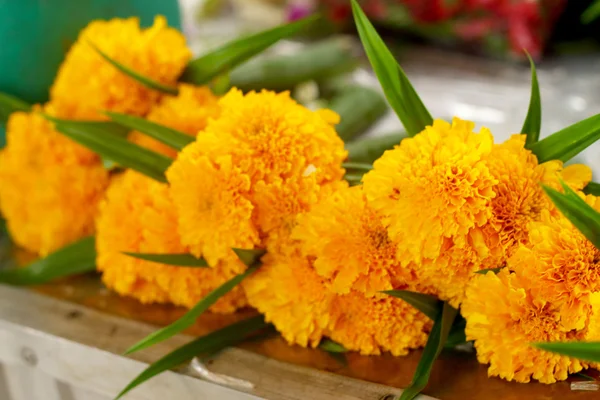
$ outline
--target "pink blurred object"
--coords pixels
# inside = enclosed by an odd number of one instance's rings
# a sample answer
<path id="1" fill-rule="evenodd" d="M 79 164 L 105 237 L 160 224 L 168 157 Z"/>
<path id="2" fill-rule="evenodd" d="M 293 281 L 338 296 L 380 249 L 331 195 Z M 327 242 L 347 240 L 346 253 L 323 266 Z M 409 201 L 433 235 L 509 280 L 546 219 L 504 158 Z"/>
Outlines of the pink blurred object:
<path id="1" fill-rule="evenodd" d="M 535 58 L 540 58 L 554 25 L 564 8 L 567 0 L 359 0 L 363 9 L 374 21 L 378 21 L 389 27 L 397 27 L 429 38 L 446 40 L 453 39 L 459 43 L 479 46 L 485 52 L 499 54 L 503 53 L 513 57 L 523 58 L 526 51 Z M 350 1 L 346 0 L 317 0 L 318 5 L 309 8 L 320 8 L 335 24 L 346 24 L 351 17 Z"/>

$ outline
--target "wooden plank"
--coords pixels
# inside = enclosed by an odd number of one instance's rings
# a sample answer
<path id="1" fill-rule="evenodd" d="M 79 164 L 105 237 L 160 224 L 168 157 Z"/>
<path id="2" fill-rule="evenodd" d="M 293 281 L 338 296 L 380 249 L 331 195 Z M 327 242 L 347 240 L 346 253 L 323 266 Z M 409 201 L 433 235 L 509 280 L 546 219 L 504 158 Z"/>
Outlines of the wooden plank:
<path id="1" fill-rule="evenodd" d="M 179 335 L 168 341 L 135 354 L 130 358 L 119 355 L 134 342 L 156 329 L 148 325 L 101 313 L 97 311 L 21 289 L 0 285 L 0 362 L 24 362 L 20 352 L 27 347 L 37 358 L 36 367 L 59 380 L 102 395 L 113 396 L 148 363 L 156 360 L 175 347 L 187 342 L 192 338 L 185 335 Z M 255 399 L 259 398 L 283 400 L 328 400 L 332 398 L 344 400 L 377 400 L 391 394 L 400 394 L 401 390 L 290 364 L 267 358 L 245 350 L 234 348 L 223 352 L 210 363 L 211 371 L 251 382 L 254 386 L 250 393 L 230 389 L 192 377 L 189 371 L 185 373 L 167 372 L 134 390 L 127 399 L 156 399 L 175 398 L 179 400 L 190 399 Z M 422 395 L 423 400 L 432 398 Z"/>

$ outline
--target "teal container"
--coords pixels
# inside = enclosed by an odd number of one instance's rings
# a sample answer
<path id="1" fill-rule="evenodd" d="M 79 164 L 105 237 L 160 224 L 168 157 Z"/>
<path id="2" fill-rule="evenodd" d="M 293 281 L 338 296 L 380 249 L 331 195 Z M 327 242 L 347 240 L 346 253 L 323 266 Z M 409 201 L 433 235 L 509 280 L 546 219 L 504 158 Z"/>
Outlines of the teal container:
<path id="1" fill-rule="evenodd" d="M 58 68 L 71 44 L 75 41 L 79 33 L 91 20 L 138 16 L 143 26 L 151 26 L 156 15 L 165 15 L 170 26 L 181 28 L 178 0 L 0 0 L 0 91 L 6 92 L 32 103 L 45 102 L 48 98 L 48 92 Z M 4 144 L 4 131 L 0 126 L 0 143 Z"/>

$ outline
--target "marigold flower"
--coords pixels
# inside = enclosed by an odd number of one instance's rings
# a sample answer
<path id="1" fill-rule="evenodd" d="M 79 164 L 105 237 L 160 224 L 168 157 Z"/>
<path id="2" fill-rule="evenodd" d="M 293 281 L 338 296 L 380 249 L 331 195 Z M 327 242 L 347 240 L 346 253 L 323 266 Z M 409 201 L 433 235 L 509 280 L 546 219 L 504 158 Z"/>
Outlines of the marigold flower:
<path id="1" fill-rule="evenodd" d="M 101 57 L 92 46 L 95 46 L 111 58 L 142 75 L 167 85 L 174 85 L 176 81 L 191 57 L 191 52 L 186 46 L 184 36 L 175 29 L 167 27 L 166 18 L 157 16 L 152 27 L 145 29 L 140 29 L 138 18 L 114 19 L 107 21 L 93 21 L 81 32 L 78 39 L 69 51 L 58 73 L 50 92 L 51 101 L 55 104 L 58 115 L 62 117 L 66 115 L 76 119 L 93 119 L 104 118 L 99 112 L 107 110 L 137 115 L 145 115 L 160 96 L 159 92 L 147 88 L 118 70 Z"/>
<path id="2" fill-rule="evenodd" d="M 30 251 L 43 256 L 94 232 L 94 219 L 99 202 L 109 181 L 109 174 L 102 165 L 100 158 L 90 151 L 64 137 L 54 130 L 53 125 L 37 113 L 42 111 L 51 114 L 55 111 L 50 107 L 35 106 L 31 113 L 19 112 L 11 114 L 7 127 L 7 144 L 0 154 L 0 208 L 7 222 L 8 229 L 16 243 Z"/>
<path id="3" fill-rule="evenodd" d="M 519 247 L 514 254 L 508 261 L 508 267 L 530 280 L 531 290 L 536 299 L 543 299 L 552 304 L 560 310 L 562 322 L 566 329 L 581 329 L 586 325 L 590 308 L 590 295 L 600 291 L 600 251 L 582 234 L 571 223 L 567 218 L 560 214 L 554 216 L 547 210 L 542 213 L 541 220 L 530 224 L 528 245 Z M 588 196 L 588 202 L 596 207 L 600 212 L 600 204 L 594 196 Z"/>
<path id="4" fill-rule="evenodd" d="M 181 243 L 177 230 L 177 219 L 174 206 L 171 201 L 167 185 L 154 181 L 130 169 L 115 179 L 107 191 L 106 198 L 102 203 L 97 222 L 97 267 L 102 273 L 104 283 L 119 294 L 133 297 L 144 303 L 171 303 L 191 308 L 211 291 L 236 275 L 244 266 L 240 261 L 234 260 L 216 265 L 212 268 L 190 268 L 171 266 L 138 259 L 122 254 L 126 252 L 157 253 L 162 254 L 186 253 L 190 250 Z M 214 312 L 228 313 L 246 305 L 246 300 L 241 287 L 237 287 L 223 297 L 210 309 Z"/>
<path id="5" fill-rule="evenodd" d="M 380 218 L 365 202 L 361 185 L 336 191 L 311 209 L 308 213 L 298 216 L 298 226 L 294 229 L 292 237 L 298 240 L 300 248 L 304 255 L 314 259 L 314 267 L 317 273 L 331 282 L 331 287 L 335 292 L 343 294 L 350 293 L 351 288 L 371 295 L 378 291 L 393 289 L 393 277 L 404 271 L 411 281 L 411 270 L 401 267 L 397 259 L 397 245 L 389 239 L 387 231 Z"/>
<path id="6" fill-rule="evenodd" d="M 210 118 L 214 118 L 218 116 L 219 112 L 218 99 L 207 86 L 195 86 L 184 84 L 179 84 L 179 94 L 176 96 L 165 96 L 160 100 L 158 104 L 154 105 L 146 117 L 147 120 L 163 125 L 195 137 L 198 133 L 205 128 Z M 132 142 L 149 149 L 173 158 L 177 156 L 177 151 L 168 146 L 153 139 L 146 135 L 136 131 L 131 133 L 129 137 Z"/>
<path id="7" fill-rule="evenodd" d="M 338 296 L 334 299 L 330 313 L 332 317 L 327 336 L 343 345 L 346 349 L 359 352 L 364 355 L 372 355 L 387 351 L 391 352 L 395 356 L 406 355 L 410 349 L 422 347 L 426 342 L 432 323 L 425 315 L 401 299 L 381 294 L 370 296 L 353 290 L 348 294 Z"/>
<path id="8" fill-rule="evenodd" d="M 558 355 L 534 348 L 530 343 L 539 342 L 556 342 L 588 340 L 598 340 L 600 336 L 595 332 L 565 328 L 561 311 L 553 303 L 537 297 L 532 293 L 525 277 L 504 268 L 497 275 L 491 272 L 476 276 L 467 287 L 466 296 L 461 309 L 467 321 L 466 334 L 468 340 L 474 340 L 478 359 L 482 363 L 489 363 L 488 376 L 498 376 L 510 381 L 527 382 L 532 378 L 544 383 L 550 383 L 566 379 L 568 374 L 579 372 L 590 364 L 565 356 Z"/>
<path id="9" fill-rule="evenodd" d="M 340 180 L 343 176 L 342 161 L 346 156 L 343 144 L 328 121 L 332 113 L 313 112 L 298 104 L 285 93 L 278 94 L 267 91 L 243 95 L 239 90 L 233 89 L 218 102 L 222 112 L 218 118 L 210 120 L 205 130 L 198 135 L 196 141 L 183 150 L 167 172 L 174 203 L 178 210 L 182 242 L 189 246 L 193 254 L 205 257 L 211 265 L 232 253 L 231 248 L 265 247 L 269 235 L 289 228 L 296 213 L 307 210 L 317 199 L 322 187 Z"/>

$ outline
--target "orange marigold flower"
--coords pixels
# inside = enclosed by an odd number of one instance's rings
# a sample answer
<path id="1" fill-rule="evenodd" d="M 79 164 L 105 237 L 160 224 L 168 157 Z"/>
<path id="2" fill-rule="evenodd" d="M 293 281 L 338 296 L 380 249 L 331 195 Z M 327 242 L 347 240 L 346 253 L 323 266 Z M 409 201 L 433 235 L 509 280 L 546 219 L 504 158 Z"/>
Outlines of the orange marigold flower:
<path id="1" fill-rule="evenodd" d="M 393 288 L 393 278 L 399 278 L 392 270 L 398 273 L 406 272 L 406 280 L 413 280 L 410 269 L 401 267 L 397 259 L 397 245 L 389 239 L 387 231 L 380 218 L 365 202 L 361 185 L 339 190 L 312 208 L 309 212 L 298 217 L 298 226 L 294 229 L 292 237 L 298 240 L 303 255 L 314 258 L 314 267 L 318 274 L 330 281 L 332 289 L 337 293 L 346 294 L 352 289 L 372 295 L 376 292 Z"/>
<path id="2" fill-rule="evenodd" d="M 167 27 L 166 18 L 157 16 L 152 27 L 145 29 L 140 28 L 138 18 L 114 19 L 107 21 L 93 21 L 81 32 L 78 39 L 69 51 L 58 73 L 50 92 L 51 101 L 55 104 L 58 115 L 79 119 L 93 119 L 104 118 L 99 112 L 107 110 L 143 116 L 159 98 L 160 93 L 147 88 L 118 70 L 101 57 L 92 46 L 96 46 L 111 58 L 142 75 L 164 84 L 174 85 L 191 57 L 191 51 L 187 48 L 184 36 L 175 29 Z"/>
<path id="3" fill-rule="evenodd" d="M 244 248 L 265 247 L 269 235 L 289 228 L 296 213 L 304 211 L 315 202 L 322 187 L 340 180 L 343 175 L 341 164 L 346 155 L 342 142 L 329 122 L 322 117 L 323 112 L 313 112 L 298 104 L 285 93 L 278 94 L 267 91 L 243 95 L 239 90 L 233 89 L 218 102 L 222 112 L 218 118 L 210 120 L 205 130 L 200 133 L 195 142 L 184 149 L 167 172 L 173 199 L 179 213 L 181 238 L 196 256 L 202 255 L 212 264 L 229 255 L 232 247 Z"/>
<path id="4" fill-rule="evenodd" d="M 207 86 L 195 86 L 184 84 L 179 84 L 179 92 L 177 96 L 164 96 L 158 104 L 154 105 L 146 117 L 150 121 L 163 125 L 195 137 L 198 133 L 206 127 L 210 118 L 216 118 L 219 113 L 218 99 Z M 131 141 L 137 144 L 175 159 L 177 151 L 166 145 L 139 132 L 132 132 L 129 137 Z"/>
<path id="5" fill-rule="evenodd" d="M 140 260 L 123 254 L 125 252 L 157 253 L 162 254 L 186 253 L 190 250 L 181 243 L 177 230 L 177 219 L 167 185 L 156 182 L 129 169 L 122 175 L 114 179 L 108 190 L 97 220 L 97 266 L 102 273 L 102 278 L 106 285 L 120 294 L 133 297 L 144 303 L 171 303 L 191 308 L 211 291 L 236 275 L 244 266 L 240 261 L 234 260 L 216 265 L 212 268 L 183 268 Z M 241 287 L 236 287 L 210 308 L 214 312 L 228 313 L 246 305 L 246 300 Z"/>
<path id="6" fill-rule="evenodd" d="M 600 291 L 600 251 L 576 229 L 566 217 L 559 214 L 554 216 L 548 211 L 543 211 L 540 222 L 534 222 L 530 225 L 528 246 L 520 246 L 508 261 L 508 266 L 519 274 L 529 279 L 532 293 L 535 297 L 549 302 L 560 310 L 563 326 L 567 329 L 581 329 L 586 325 L 590 308 L 590 295 Z M 594 196 L 588 196 L 588 202 L 596 207 L 600 212 L 600 204 Z"/>
<path id="7" fill-rule="evenodd" d="M 28 250 L 43 256 L 94 232 L 94 219 L 99 202 L 109 181 L 109 176 L 97 155 L 64 137 L 54 130 L 53 125 L 37 113 L 41 111 L 53 114 L 52 107 L 35 106 L 31 113 L 20 112 L 12 113 L 7 126 L 7 144 L 0 154 L 0 207 L 5 218 L 12 237 L 16 243 Z"/>
<path id="8" fill-rule="evenodd" d="M 412 306 L 400 299 L 381 294 L 368 297 L 364 294 L 356 291 L 352 291 L 348 294 L 338 296 L 334 299 L 330 313 L 332 317 L 328 335 L 331 339 L 343 345 L 346 349 L 359 352 L 364 355 L 372 355 L 387 351 L 391 352 L 395 356 L 406 355 L 410 349 L 422 347 L 426 342 L 432 324 L 429 318 Z"/>
<path id="9" fill-rule="evenodd" d="M 257 309 L 264 315 L 266 320 L 274 324 L 283 337 L 291 344 L 315 347 L 319 344 L 330 323 L 330 314 L 331 304 L 335 294 L 327 289 L 323 279 L 314 270 L 306 258 L 293 254 L 282 255 L 268 252 L 262 259 L 263 263 L 259 270 L 249 277 L 242 283 L 250 305 Z"/>
<path id="10" fill-rule="evenodd" d="M 491 272 L 475 277 L 467 287 L 466 296 L 461 309 L 467 322 L 466 335 L 468 340 L 474 340 L 478 359 L 482 363 L 489 364 L 488 376 L 498 376 L 510 381 L 529 382 L 531 378 L 544 383 L 550 383 L 566 379 L 568 374 L 577 372 L 588 367 L 587 363 L 565 356 L 558 355 L 534 348 L 530 343 L 539 342 L 547 342 L 591 340 L 599 340 L 598 332 L 591 333 L 584 329 L 578 330 L 565 328 L 561 312 L 553 303 L 537 297 L 533 294 L 526 279 L 504 267 L 497 275 Z"/>

